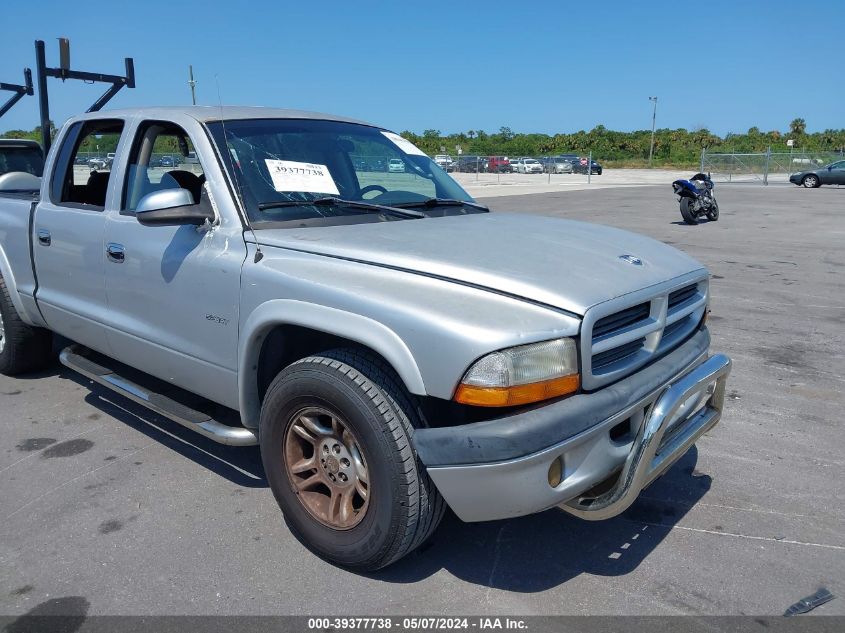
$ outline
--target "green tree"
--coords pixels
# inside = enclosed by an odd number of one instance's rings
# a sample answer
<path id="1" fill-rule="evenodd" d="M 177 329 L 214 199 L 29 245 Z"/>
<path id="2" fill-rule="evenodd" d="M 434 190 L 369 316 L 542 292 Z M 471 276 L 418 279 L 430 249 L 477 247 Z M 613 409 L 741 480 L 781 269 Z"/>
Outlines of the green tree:
<path id="1" fill-rule="evenodd" d="M 790 123 L 790 133 L 795 136 L 801 136 L 805 134 L 806 128 L 806 124 L 804 118 L 794 118 Z"/>

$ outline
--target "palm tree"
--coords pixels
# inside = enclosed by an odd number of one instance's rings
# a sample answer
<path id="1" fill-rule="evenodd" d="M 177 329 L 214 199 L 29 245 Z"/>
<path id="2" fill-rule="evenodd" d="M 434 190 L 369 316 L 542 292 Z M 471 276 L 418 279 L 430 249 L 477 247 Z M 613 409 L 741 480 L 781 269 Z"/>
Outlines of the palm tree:
<path id="1" fill-rule="evenodd" d="M 790 132 L 792 135 L 799 136 L 804 134 L 806 129 L 806 124 L 804 118 L 796 118 L 790 122 Z"/>

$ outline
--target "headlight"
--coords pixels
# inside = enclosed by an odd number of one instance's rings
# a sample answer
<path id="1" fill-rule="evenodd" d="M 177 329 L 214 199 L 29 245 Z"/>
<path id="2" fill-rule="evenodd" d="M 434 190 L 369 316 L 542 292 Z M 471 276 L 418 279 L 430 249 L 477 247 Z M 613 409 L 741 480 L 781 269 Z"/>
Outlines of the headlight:
<path id="1" fill-rule="evenodd" d="M 495 407 L 522 405 L 574 393 L 580 387 L 575 342 L 568 337 L 554 340 L 511 348 L 489 354 L 476 361 L 465 374 L 455 394 L 455 401 L 469 405 Z"/>

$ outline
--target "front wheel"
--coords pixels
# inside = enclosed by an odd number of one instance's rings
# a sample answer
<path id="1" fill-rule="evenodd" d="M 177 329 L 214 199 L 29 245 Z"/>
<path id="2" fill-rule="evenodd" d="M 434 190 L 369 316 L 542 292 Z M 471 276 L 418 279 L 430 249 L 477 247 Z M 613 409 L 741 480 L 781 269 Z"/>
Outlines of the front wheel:
<path id="1" fill-rule="evenodd" d="M 706 213 L 707 218 L 711 221 L 718 221 L 719 217 L 719 207 L 717 202 L 714 197 L 711 202 L 711 207 Z"/>
<path id="2" fill-rule="evenodd" d="M 808 174 L 802 179 L 801 184 L 806 188 L 815 188 L 820 186 L 820 181 L 818 177 L 814 174 Z"/>
<path id="3" fill-rule="evenodd" d="M 693 208 L 694 203 L 692 199 L 687 197 L 682 197 L 680 201 L 680 211 L 684 221 L 690 225 L 698 225 L 697 216 Z"/>
<path id="4" fill-rule="evenodd" d="M 420 423 L 416 410 L 392 369 L 376 356 L 355 350 L 339 349 L 302 359 L 285 368 L 270 385 L 262 407 L 259 436 L 262 459 L 269 485 L 291 528 L 311 550 L 332 563 L 360 570 L 375 570 L 390 564 L 419 546 L 432 534 L 442 518 L 446 506 L 415 454 L 411 441 L 414 426 Z"/>

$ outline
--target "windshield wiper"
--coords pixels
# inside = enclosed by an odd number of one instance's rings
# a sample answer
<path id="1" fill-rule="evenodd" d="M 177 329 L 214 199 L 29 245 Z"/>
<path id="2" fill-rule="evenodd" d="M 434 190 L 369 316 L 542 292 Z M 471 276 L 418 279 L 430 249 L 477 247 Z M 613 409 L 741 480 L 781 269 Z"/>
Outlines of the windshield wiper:
<path id="1" fill-rule="evenodd" d="M 361 201 L 346 200 L 334 197 L 323 197 L 310 200 L 296 200 L 264 202 L 258 204 L 258 209 L 262 211 L 269 209 L 298 206 L 329 206 L 333 205 L 342 206 L 359 209 L 371 212 L 386 213 L 397 217 L 418 219 L 427 217 L 424 213 L 412 210 Z"/>
<path id="2" fill-rule="evenodd" d="M 400 203 L 394 206 L 402 208 L 425 207 L 431 208 L 441 206 L 465 206 L 487 212 L 489 212 L 489 207 L 475 202 L 465 201 L 456 199 L 442 198 L 430 198 L 425 200 L 416 202 Z"/>

